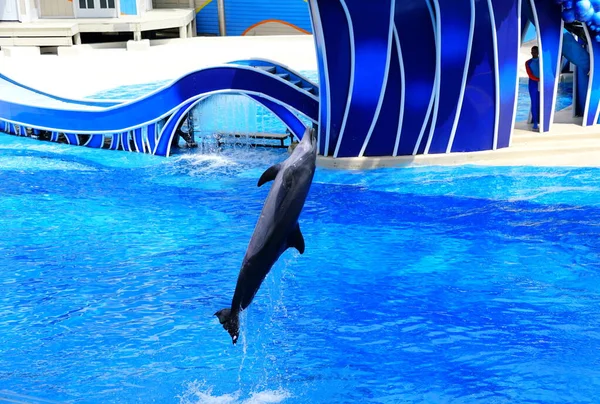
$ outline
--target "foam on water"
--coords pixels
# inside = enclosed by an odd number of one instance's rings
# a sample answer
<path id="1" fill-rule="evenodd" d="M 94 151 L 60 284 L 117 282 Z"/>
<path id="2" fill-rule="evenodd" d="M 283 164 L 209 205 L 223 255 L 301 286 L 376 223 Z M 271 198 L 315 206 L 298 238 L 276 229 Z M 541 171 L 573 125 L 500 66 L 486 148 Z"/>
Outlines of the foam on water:
<path id="1" fill-rule="evenodd" d="M 176 167 L 189 170 L 188 173 L 193 176 L 200 176 L 208 174 L 214 175 L 215 173 L 234 174 L 243 175 L 254 168 L 264 166 L 268 166 L 281 159 L 288 158 L 284 151 L 271 151 L 246 148 L 242 149 L 227 148 L 222 151 L 214 152 L 210 154 L 194 153 L 190 153 L 177 156 L 173 159 L 173 167 Z"/>
<path id="2" fill-rule="evenodd" d="M 200 150 L 192 150 L 173 156 L 169 161 L 153 172 L 158 175 L 149 174 L 149 179 L 163 185 L 180 183 L 182 175 L 198 180 L 193 183 L 194 187 L 206 189 L 223 189 L 231 186 L 230 182 L 236 179 L 247 178 L 256 181 L 268 167 L 287 158 L 287 152 L 283 150 L 261 150 L 250 148 L 227 147 L 222 150 L 205 154 Z"/>
<path id="3" fill-rule="evenodd" d="M 262 404 L 281 403 L 292 396 L 288 391 L 282 389 L 276 390 L 268 390 L 253 392 L 244 395 L 240 390 L 233 393 L 218 395 L 213 392 L 213 388 L 209 387 L 203 382 L 194 381 L 188 384 L 186 390 L 179 398 L 181 404 Z"/>
<path id="4" fill-rule="evenodd" d="M 217 172 L 226 173 L 232 173 L 240 171 L 242 168 L 240 163 L 230 156 L 218 154 L 189 154 L 175 157 L 171 169 L 185 172 L 185 174 L 195 177 L 200 177 L 208 175 L 213 175 Z"/>
<path id="5" fill-rule="evenodd" d="M 285 286 L 281 279 L 291 275 L 290 264 L 295 261 L 297 257 L 293 256 L 282 259 L 283 263 L 275 266 L 261 287 L 269 302 L 265 308 L 250 316 L 250 321 L 248 317 L 249 310 L 240 313 L 240 335 L 238 346 L 242 349 L 237 379 L 238 386 L 244 386 L 246 378 L 244 372 L 251 372 L 257 368 L 261 368 L 261 363 L 265 358 L 249 354 L 249 349 L 255 354 L 257 347 L 249 345 L 259 343 L 258 350 L 265 347 L 265 342 L 260 342 L 256 337 L 260 337 L 261 332 L 268 332 L 270 323 L 274 321 L 276 316 L 282 314 L 287 315 L 285 308 L 284 294 Z M 284 388 L 275 389 L 261 388 L 265 384 L 264 380 L 260 382 L 249 392 L 245 394 L 241 388 L 232 393 L 216 394 L 214 386 L 208 386 L 206 381 L 200 382 L 196 381 L 187 384 L 185 391 L 179 398 L 181 404 L 266 404 L 283 402 L 293 395 Z M 263 377 L 268 380 L 275 375 L 265 371 Z M 223 334 L 228 340 L 229 336 L 223 329 Z M 233 289 L 229 292 L 233 295 Z"/>

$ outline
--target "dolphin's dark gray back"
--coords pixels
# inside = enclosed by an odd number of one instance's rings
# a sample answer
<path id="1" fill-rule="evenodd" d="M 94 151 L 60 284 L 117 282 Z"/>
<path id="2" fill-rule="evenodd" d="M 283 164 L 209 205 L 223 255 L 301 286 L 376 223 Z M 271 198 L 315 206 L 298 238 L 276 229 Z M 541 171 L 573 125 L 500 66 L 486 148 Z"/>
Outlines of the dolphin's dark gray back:
<path id="1" fill-rule="evenodd" d="M 273 182 L 256 225 L 243 260 L 232 302 L 231 308 L 221 310 L 215 314 L 231 336 L 235 345 L 239 332 L 239 312 L 248 307 L 269 271 L 285 250 L 291 247 L 303 254 L 305 249 L 305 242 L 298 223 L 299 217 L 312 183 L 316 166 L 316 142 L 313 129 L 307 128 L 301 141 L 286 160 L 269 168 L 263 173 L 258 182 L 259 187 L 268 182 Z"/>

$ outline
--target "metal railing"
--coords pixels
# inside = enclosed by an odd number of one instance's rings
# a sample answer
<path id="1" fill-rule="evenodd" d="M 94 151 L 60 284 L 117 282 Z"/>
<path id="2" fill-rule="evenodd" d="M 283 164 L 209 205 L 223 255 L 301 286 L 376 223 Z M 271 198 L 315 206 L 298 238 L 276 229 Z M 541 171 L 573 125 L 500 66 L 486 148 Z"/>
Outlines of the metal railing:
<path id="1" fill-rule="evenodd" d="M 225 10 L 224 1 L 225 0 L 217 0 L 218 14 L 219 28 L 219 32 L 220 36 L 225 36 L 226 34 Z"/>

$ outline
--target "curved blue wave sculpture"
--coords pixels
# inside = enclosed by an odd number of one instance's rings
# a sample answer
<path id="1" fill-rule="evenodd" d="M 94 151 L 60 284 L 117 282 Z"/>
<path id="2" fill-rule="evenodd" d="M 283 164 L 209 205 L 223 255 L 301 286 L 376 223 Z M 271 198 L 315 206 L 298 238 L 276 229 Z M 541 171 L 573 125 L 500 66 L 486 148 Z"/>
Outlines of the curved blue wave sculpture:
<path id="1" fill-rule="evenodd" d="M 7 133 L 24 136 L 41 131 L 51 132 L 50 141 L 59 141 L 62 134 L 68 144 L 103 147 L 106 137 L 110 142 L 110 149 L 149 153 L 162 156 L 169 156 L 172 140 L 181 121 L 193 106 L 210 95 L 222 93 L 245 94 L 268 108 L 280 118 L 297 138 L 301 139 L 305 126 L 297 115 L 302 115 L 314 123 L 318 123 L 318 87 L 295 72 L 271 61 L 255 60 L 202 69 L 186 75 L 143 97 L 128 102 L 72 100 L 53 96 L 22 85 L 5 77 L 0 77 L 0 126 Z"/>

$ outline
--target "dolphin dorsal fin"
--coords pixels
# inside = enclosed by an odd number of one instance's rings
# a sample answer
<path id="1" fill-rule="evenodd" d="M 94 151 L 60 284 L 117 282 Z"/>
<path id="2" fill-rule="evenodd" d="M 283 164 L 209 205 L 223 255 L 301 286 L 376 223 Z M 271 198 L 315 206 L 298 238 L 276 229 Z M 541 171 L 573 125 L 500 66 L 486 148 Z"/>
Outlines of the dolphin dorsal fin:
<path id="1" fill-rule="evenodd" d="M 296 248 L 302 255 L 305 250 L 305 242 L 298 223 L 296 223 L 294 230 L 290 234 L 287 241 L 287 244 L 289 248 L 291 247 Z"/>
<path id="2" fill-rule="evenodd" d="M 258 182 L 258 187 L 262 186 L 265 183 L 274 180 L 276 177 L 281 168 L 281 164 L 279 163 L 277 164 L 272 166 L 267 169 L 261 176 Z"/>

